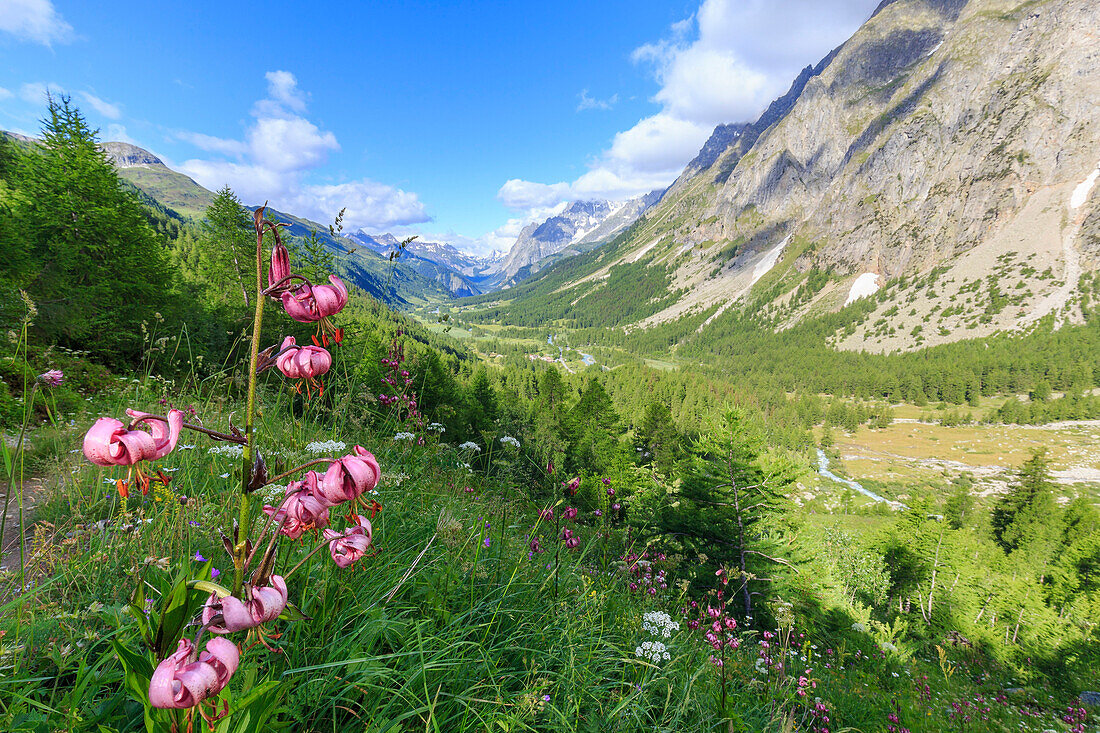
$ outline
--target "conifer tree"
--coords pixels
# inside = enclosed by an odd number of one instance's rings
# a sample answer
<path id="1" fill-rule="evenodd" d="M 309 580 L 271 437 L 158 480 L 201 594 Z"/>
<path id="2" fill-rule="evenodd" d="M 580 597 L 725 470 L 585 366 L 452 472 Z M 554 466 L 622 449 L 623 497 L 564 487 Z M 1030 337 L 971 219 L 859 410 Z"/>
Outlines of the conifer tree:
<path id="1" fill-rule="evenodd" d="M 642 420 L 637 430 L 636 443 L 640 451 L 640 459 L 643 464 L 652 464 L 665 475 L 670 475 L 682 453 L 682 438 L 668 406 L 659 402 L 650 402 L 647 406 Z"/>
<path id="2" fill-rule="evenodd" d="M 201 231 L 199 251 L 199 266 L 203 277 L 210 286 L 210 292 L 215 302 L 224 302 L 231 290 L 240 290 L 244 305 L 248 308 L 250 299 L 250 281 L 247 273 L 252 272 L 255 246 L 252 220 L 249 213 L 229 186 L 225 185 L 218 191 L 205 213 Z"/>
<path id="3" fill-rule="evenodd" d="M 153 315 L 154 304 L 162 302 L 169 283 L 166 252 L 148 224 L 136 199 L 123 187 L 112 164 L 97 145 L 96 134 L 67 96 L 50 97 L 41 147 L 23 157 L 23 188 L 30 205 L 22 207 L 21 226 L 35 248 L 36 272 L 28 287 L 40 311 L 37 323 L 47 341 L 57 341 L 68 346 L 93 349 L 117 358 L 135 355 L 141 342 L 140 323 Z"/>
<path id="4" fill-rule="evenodd" d="M 773 537 L 775 525 L 785 503 L 782 492 L 797 476 L 793 464 L 783 460 L 771 461 L 764 456 L 765 443 L 760 432 L 740 409 L 724 412 L 715 425 L 705 429 L 682 466 L 679 489 L 660 507 L 657 522 L 663 533 L 675 539 L 687 555 L 699 561 L 700 581 L 712 585 L 715 572 L 720 568 L 730 573 L 730 591 L 739 595 L 745 617 L 752 616 L 753 596 L 762 591 L 761 587 L 777 564 L 789 565 Z"/>
<path id="5" fill-rule="evenodd" d="M 569 462 L 567 468 L 571 471 L 589 470 L 595 472 L 605 472 L 612 463 L 611 458 L 614 453 L 621 450 L 618 441 L 619 418 L 606 391 L 596 378 L 591 377 L 583 390 L 577 402 L 569 412 L 566 422 Z"/>
<path id="6" fill-rule="evenodd" d="M 994 536 L 998 543 L 1009 554 L 1020 554 L 1028 566 L 1034 570 L 1036 576 L 1041 578 L 1052 559 L 1063 536 L 1063 524 L 1061 513 L 1054 500 L 1053 489 L 1046 448 L 1037 451 L 1021 466 L 1018 481 L 998 503 L 993 512 L 992 525 Z"/>

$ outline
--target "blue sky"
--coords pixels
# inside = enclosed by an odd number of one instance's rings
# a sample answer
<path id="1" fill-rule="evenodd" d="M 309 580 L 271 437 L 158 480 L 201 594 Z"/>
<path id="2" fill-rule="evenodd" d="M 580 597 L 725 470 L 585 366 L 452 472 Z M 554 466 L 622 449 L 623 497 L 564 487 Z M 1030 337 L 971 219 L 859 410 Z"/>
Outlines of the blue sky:
<path id="1" fill-rule="evenodd" d="M 750 120 L 789 85 L 797 71 L 842 42 L 869 16 L 878 0 L 705 0 L 562 2 L 271 2 L 263 4 L 193 0 L 170 14 L 162 3 L 0 0 L 0 128 L 37 133 L 47 87 L 69 93 L 106 140 L 127 140 L 149 149 L 211 189 L 228 182 L 249 205 L 264 201 L 326 223 L 345 205 L 350 226 L 442 239 L 475 253 L 510 246 L 522 225 L 579 198 L 624 198 L 668 185 L 717 123 Z"/>

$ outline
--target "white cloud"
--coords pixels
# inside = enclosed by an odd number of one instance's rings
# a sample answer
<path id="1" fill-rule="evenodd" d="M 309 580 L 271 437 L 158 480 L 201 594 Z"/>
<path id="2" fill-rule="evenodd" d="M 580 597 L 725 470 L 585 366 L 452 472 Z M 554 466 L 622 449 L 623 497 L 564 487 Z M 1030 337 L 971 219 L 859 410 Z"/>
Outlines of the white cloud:
<path id="1" fill-rule="evenodd" d="M 65 43 L 73 38 L 73 29 L 56 10 L 50 0 L 0 0 L 0 32 L 7 32 L 22 40 L 38 43 L 50 47 L 54 42 Z"/>
<path id="2" fill-rule="evenodd" d="M 618 101 L 618 93 L 614 94 L 606 100 L 590 97 L 587 88 L 582 90 L 579 96 L 580 100 L 576 109 L 578 112 L 591 109 L 611 110 Z"/>
<path id="3" fill-rule="evenodd" d="M 329 152 L 341 149 L 335 134 L 321 129 L 305 116 L 307 95 L 299 89 L 294 75 L 286 71 L 267 72 L 268 96 L 254 103 L 251 113 L 254 119 L 244 132 L 243 140 L 228 139 L 190 131 L 173 131 L 172 137 L 209 152 L 219 153 L 229 158 L 218 160 L 192 159 L 179 164 L 181 170 L 209 189 L 216 190 L 228 184 L 245 203 L 256 204 L 267 201 L 275 208 L 323 222 L 332 221 L 339 210 L 346 207 L 345 222 L 349 228 L 382 229 L 431 221 L 417 194 L 368 179 L 320 185 L 310 183 L 309 174 L 326 163 Z"/>
<path id="4" fill-rule="evenodd" d="M 266 72 L 265 77 L 269 84 L 269 96 L 275 101 L 296 112 L 304 112 L 306 107 L 306 100 L 305 96 L 298 87 L 296 78 L 292 73 L 281 70 Z"/>
<path id="5" fill-rule="evenodd" d="M 250 155 L 257 164 L 274 171 L 291 172 L 317 167 L 325 162 L 329 150 L 338 150 L 339 146 L 333 133 L 320 131 L 314 124 L 301 117 L 284 118 L 259 118 L 247 134 Z"/>
<path id="6" fill-rule="evenodd" d="M 109 119 L 118 120 L 121 116 L 121 112 L 118 106 L 110 103 L 95 95 L 89 92 L 82 91 L 78 93 L 81 98 L 101 115 Z"/>
<path id="7" fill-rule="evenodd" d="M 312 185 L 303 187 L 296 210 L 324 222 L 331 220 L 340 209 L 346 207 L 347 211 L 344 219 L 345 227 L 351 230 L 360 228 L 382 230 L 398 226 L 427 222 L 431 220 L 417 195 L 391 186 L 366 179 L 346 183 L 326 185 Z"/>
<path id="8" fill-rule="evenodd" d="M 110 122 L 107 126 L 106 136 L 102 139 L 112 142 L 123 142 L 137 145 L 135 140 L 129 136 L 126 127 L 122 125 Z"/>
<path id="9" fill-rule="evenodd" d="M 535 183 L 512 178 L 500 188 L 497 194 L 497 199 L 506 206 L 512 209 L 523 210 L 552 205 L 568 198 L 570 194 L 570 187 L 567 183 L 547 184 Z"/>
<path id="10" fill-rule="evenodd" d="M 47 94 L 62 94 L 66 93 L 64 88 L 57 83 L 29 82 L 21 85 L 19 92 L 19 97 L 29 104 L 45 106 L 47 97 Z"/>
<path id="11" fill-rule="evenodd" d="M 571 183 L 542 184 L 514 178 L 504 183 L 497 198 L 513 208 L 522 208 L 525 202 L 543 205 L 556 194 L 562 200 L 593 198 L 623 199 L 668 186 L 698 151 L 717 124 L 755 120 L 772 99 L 784 94 L 803 66 L 815 63 L 848 38 L 871 13 L 879 0 L 788 0 L 782 4 L 769 0 L 704 0 L 695 15 L 673 24 L 665 38 L 640 46 L 631 54 L 634 63 L 648 66 L 659 88 L 650 100 L 661 108 L 613 137 L 610 146 L 589 162 L 589 170 Z M 584 89 L 578 110 L 601 107 Z"/>
<path id="12" fill-rule="evenodd" d="M 0 100 L 8 99 L 14 96 L 12 92 L 6 88 L 0 87 Z"/>
<path id="13" fill-rule="evenodd" d="M 172 132 L 172 137 L 178 140 L 186 142 L 200 149 L 211 152 L 215 152 L 234 157 L 239 157 L 247 151 L 247 146 L 244 142 L 212 136 L 201 133 L 180 130 Z"/>

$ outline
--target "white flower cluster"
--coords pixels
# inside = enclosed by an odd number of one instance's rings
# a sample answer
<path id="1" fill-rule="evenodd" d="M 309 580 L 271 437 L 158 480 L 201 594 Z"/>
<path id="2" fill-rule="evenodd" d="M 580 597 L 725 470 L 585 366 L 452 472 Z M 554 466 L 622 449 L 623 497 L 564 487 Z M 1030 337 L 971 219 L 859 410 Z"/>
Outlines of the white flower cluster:
<path id="1" fill-rule="evenodd" d="M 315 441 L 306 445 L 305 450 L 310 453 L 314 454 L 329 453 L 334 453 L 346 449 L 346 443 L 334 440 L 328 440 L 326 441 Z"/>
<path id="2" fill-rule="evenodd" d="M 856 632 L 861 633 L 867 633 L 867 628 L 863 623 L 857 622 L 852 624 L 851 629 Z"/>
<path id="3" fill-rule="evenodd" d="M 654 636 L 658 636 L 669 639 L 674 631 L 679 631 L 681 625 L 677 622 L 672 620 L 668 613 L 664 612 L 648 612 L 643 615 L 643 629 Z"/>
<path id="4" fill-rule="evenodd" d="M 520 448 L 520 442 L 513 437 L 509 436 L 505 436 L 500 438 L 500 442 L 505 445 L 508 445 L 518 449 Z"/>
<path id="5" fill-rule="evenodd" d="M 433 422 L 427 426 L 427 430 L 435 432 L 442 433 L 446 432 L 445 428 L 441 423 Z"/>
<path id="6" fill-rule="evenodd" d="M 224 455 L 238 458 L 243 456 L 243 446 L 236 444 L 227 444 L 210 448 L 209 448 L 207 452 L 214 455 Z"/>
<path id="7" fill-rule="evenodd" d="M 415 434 L 410 432 L 400 432 L 394 435 L 393 441 L 397 441 L 406 440 L 410 441 L 415 439 Z"/>
<path id="8" fill-rule="evenodd" d="M 879 647 L 885 652 L 898 652 L 898 647 L 890 642 L 882 642 Z"/>
<path id="9" fill-rule="evenodd" d="M 636 656 L 644 658 L 655 663 L 659 663 L 662 659 L 667 660 L 671 659 L 666 647 L 663 643 L 656 641 L 644 641 L 635 650 Z"/>
<path id="10" fill-rule="evenodd" d="M 476 442 L 468 441 L 463 443 L 458 446 L 458 450 L 472 450 L 481 453 L 481 448 Z"/>
<path id="11" fill-rule="evenodd" d="M 384 473 L 381 478 L 382 482 L 391 483 L 398 488 L 402 483 L 409 478 L 409 475 L 404 473 L 392 474 L 386 474 Z"/>
<path id="12" fill-rule="evenodd" d="M 271 505 L 277 505 L 282 499 L 285 494 L 286 487 L 284 485 L 272 484 L 265 487 L 262 491 L 262 495 L 265 502 Z"/>

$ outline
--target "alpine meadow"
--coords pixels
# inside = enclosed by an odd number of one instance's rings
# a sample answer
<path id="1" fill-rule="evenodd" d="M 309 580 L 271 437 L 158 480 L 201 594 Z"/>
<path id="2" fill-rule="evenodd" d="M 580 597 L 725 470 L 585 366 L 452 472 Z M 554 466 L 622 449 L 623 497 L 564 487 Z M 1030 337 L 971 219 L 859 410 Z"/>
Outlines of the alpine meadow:
<path id="1" fill-rule="evenodd" d="M 22 733 L 490 732 L 1045 733 L 1100 731 L 1100 4 L 1093 0 L 700 0 L 671 3 L 336 3 L 263 9 L 236 2 L 173 8 L 122 0 L 95 7 L 65 0 L 0 0 L 0 433 L 0 730 Z"/>

